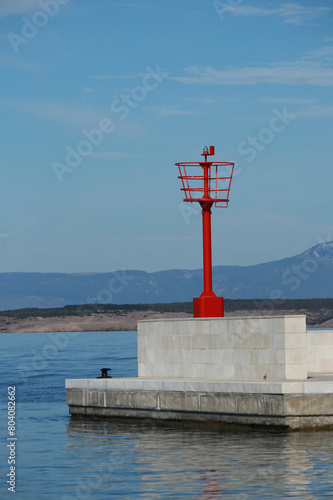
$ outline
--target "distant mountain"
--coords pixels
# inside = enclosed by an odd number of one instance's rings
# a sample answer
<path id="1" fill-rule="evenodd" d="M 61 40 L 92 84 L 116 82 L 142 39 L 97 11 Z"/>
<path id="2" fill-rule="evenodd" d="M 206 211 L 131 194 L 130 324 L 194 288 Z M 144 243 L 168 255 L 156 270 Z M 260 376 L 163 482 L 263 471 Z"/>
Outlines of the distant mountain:
<path id="1" fill-rule="evenodd" d="M 101 303 L 127 304 L 138 303 L 178 302 L 191 301 L 193 297 L 200 295 L 203 289 L 203 274 L 201 270 L 172 270 L 150 273 L 134 270 L 119 271 L 110 273 L 78 273 L 74 274 L 56 273 L 0 273 L 0 310 L 4 310 L 31 307 L 59 307 L 72 304 Z M 213 268 L 213 276 L 214 290 L 216 294 L 230 299 L 277 298 L 333 298 L 333 241 L 316 245 L 299 255 L 281 260 L 250 266 L 217 266 Z"/>

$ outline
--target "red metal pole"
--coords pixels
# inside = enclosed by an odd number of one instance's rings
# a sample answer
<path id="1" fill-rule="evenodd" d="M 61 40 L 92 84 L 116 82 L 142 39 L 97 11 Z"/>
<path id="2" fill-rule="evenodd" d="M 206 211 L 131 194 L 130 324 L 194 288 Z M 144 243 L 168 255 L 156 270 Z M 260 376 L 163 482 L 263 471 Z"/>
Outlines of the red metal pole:
<path id="1" fill-rule="evenodd" d="M 204 285 L 204 291 L 206 296 L 212 295 L 212 261 L 211 238 L 211 210 L 212 202 L 205 202 L 201 204 L 202 208 L 202 218 L 203 240 L 203 263 Z"/>
<path id="2" fill-rule="evenodd" d="M 200 203 L 202 210 L 203 247 L 203 262 L 204 284 L 204 294 L 208 296 L 212 294 L 212 261 L 211 238 L 211 208 L 213 204 L 210 194 L 210 173 L 211 163 L 207 162 L 207 155 L 205 155 L 205 162 L 200 164 L 204 170 L 204 195 Z"/>
<path id="3" fill-rule="evenodd" d="M 205 153 L 205 162 L 199 163 L 204 170 L 204 194 L 200 202 L 202 210 L 203 251 L 203 267 L 204 289 L 200 297 L 193 299 L 193 309 L 194 317 L 223 317 L 224 313 L 223 308 L 223 298 L 216 296 L 212 289 L 212 258 L 211 235 L 211 208 L 214 202 L 212 199 L 210 191 L 210 173 L 211 163 L 207 161 L 207 156 Z"/>

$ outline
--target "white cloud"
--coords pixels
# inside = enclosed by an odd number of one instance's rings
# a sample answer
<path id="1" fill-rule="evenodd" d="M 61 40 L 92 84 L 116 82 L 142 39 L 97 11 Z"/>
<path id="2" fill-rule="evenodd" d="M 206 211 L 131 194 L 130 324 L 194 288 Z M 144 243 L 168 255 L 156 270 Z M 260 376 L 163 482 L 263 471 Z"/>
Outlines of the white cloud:
<path id="1" fill-rule="evenodd" d="M 129 75 L 121 75 L 117 76 L 113 75 L 98 75 L 96 76 L 91 76 L 87 78 L 92 79 L 132 79 L 137 78 L 137 76 Z"/>
<path id="2" fill-rule="evenodd" d="M 119 2 L 115 4 L 115 6 L 126 7 L 147 8 L 147 7 L 148 6 L 137 3 L 131 2 L 125 2 L 121 3 Z"/>
<path id="3" fill-rule="evenodd" d="M 297 111 L 297 116 L 299 117 L 310 118 L 333 117 L 333 105 L 328 106 L 322 105 L 312 105 L 314 106 L 309 106 L 304 108 L 298 112 Z"/>
<path id="4" fill-rule="evenodd" d="M 99 123 L 100 119 L 105 118 L 105 113 L 98 111 L 89 109 L 81 108 L 77 106 L 55 102 L 16 102 L 14 103 L 7 103 L 14 109 L 35 115 L 39 118 L 62 123 L 79 128 L 93 126 Z"/>
<path id="5" fill-rule="evenodd" d="M 159 117 L 163 117 L 181 115 L 195 115 L 200 114 L 196 111 L 192 111 L 182 110 L 175 106 L 164 106 L 160 107 L 146 107 L 141 109 L 151 111 L 156 111 Z"/>
<path id="6" fill-rule="evenodd" d="M 37 63 L 25 61 L 20 59 L 16 56 L 6 55 L 2 55 L 4 56 L 0 56 L 0 66 L 7 66 L 7 67 L 16 69 L 22 71 L 29 71 L 33 73 L 39 73 L 42 69 Z"/>
<path id="7" fill-rule="evenodd" d="M 253 85 L 265 83 L 268 84 L 295 85 L 309 85 L 327 87 L 333 87 L 333 69 L 330 63 L 333 53 L 332 47 L 324 47 L 305 54 L 302 59 L 291 62 L 279 62 L 271 63 L 265 66 L 257 66 L 253 65 L 239 68 L 230 68 L 221 70 L 209 67 L 193 65 L 185 68 L 187 75 L 178 77 L 171 77 L 172 80 L 187 84 L 226 85 Z"/>
<path id="8" fill-rule="evenodd" d="M 255 67 L 233 68 L 225 70 L 218 70 L 212 67 L 192 66 L 184 69 L 191 76 L 177 77 L 173 77 L 172 79 L 181 83 L 190 84 L 230 85 L 252 85 L 264 83 L 291 85 L 333 86 L 333 69 L 324 67 L 301 61 L 297 61 L 293 63 L 280 63 L 272 64 L 266 67 Z"/>
<path id="9" fill-rule="evenodd" d="M 333 60 L 333 46 L 325 46 L 317 50 L 309 51 L 305 54 L 304 59 L 312 60 L 313 59 L 321 59 L 322 61 L 326 61 L 328 62 Z"/>
<path id="10" fill-rule="evenodd" d="M 228 102 L 235 101 L 237 101 L 237 99 L 232 97 L 225 97 L 227 98 L 221 97 L 217 97 L 213 96 L 211 97 L 207 96 L 207 97 L 196 98 L 184 97 L 182 98 L 186 101 L 191 102 L 195 102 L 201 104 L 209 104 L 220 105 L 224 105 Z"/>
<path id="11" fill-rule="evenodd" d="M 279 98 L 268 97 L 264 97 L 262 101 L 274 104 L 288 104 L 301 105 L 308 104 L 312 103 L 316 101 L 316 99 L 306 99 L 290 97 L 290 98 L 285 97 Z"/>
<path id="12" fill-rule="evenodd" d="M 41 9 L 36 0 L 1 0 L 0 7 L 0 19 L 12 15 L 16 15 L 29 14 Z"/>
<path id="13" fill-rule="evenodd" d="M 24 112 L 35 116 L 42 121 L 59 123 L 71 127 L 75 130 L 80 131 L 84 128 L 88 130 L 99 127 L 100 121 L 104 119 L 110 119 L 115 126 L 115 130 L 114 134 L 122 136 L 140 138 L 145 137 L 146 131 L 130 117 L 122 121 L 108 109 L 104 110 L 98 110 L 91 108 L 86 108 L 58 102 L 27 102 L 9 101 L 1 101 L 0 104 L 11 108 L 20 112 Z"/>
<path id="14" fill-rule="evenodd" d="M 291 98 L 284 98 L 264 97 L 262 101 L 274 104 L 288 105 L 293 105 L 302 106 L 296 111 L 292 111 L 298 116 L 296 117 L 310 118 L 333 117 L 333 105 L 312 104 L 318 100 L 316 99 L 306 99 L 290 97 Z"/>
<path id="15" fill-rule="evenodd" d="M 279 7 L 273 8 L 264 8 L 247 5 L 233 6 L 223 4 L 223 14 L 227 13 L 234 16 L 243 17 L 260 17 L 275 16 L 279 17 L 282 21 L 284 23 L 299 25 L 309 20 L 311 21 L 315 18 L 326 14 L 327 12 L 333 10 L 329 7 L 321 7 L 303 6 L 296 3 L 282 3 Z"/>
<path id="16" fill-rule="evenodd" d="M 88 156 L 91 158 L 98 159 L 118 159 L 135 158 L 135 156 L 129 153 L 121 152 L 107 151 L 103 151 L 105 152 L 95 152 Z"/>

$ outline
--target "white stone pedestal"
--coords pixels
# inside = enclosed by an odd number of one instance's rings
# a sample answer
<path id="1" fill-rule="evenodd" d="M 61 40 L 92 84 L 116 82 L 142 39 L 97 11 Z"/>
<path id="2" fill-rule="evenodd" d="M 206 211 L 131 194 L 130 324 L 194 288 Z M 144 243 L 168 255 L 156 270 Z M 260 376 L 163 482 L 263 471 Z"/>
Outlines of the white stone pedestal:
<path id="1" fill-rule="evenodd" d="M 305 315 L 293 316 L 197 319 L 138 321 L 138 371 L 139 377 L 189 378 L 194 377 L 215 380 L 289 380 L 294 379 L 303 380 L 307 378 L 307 352 L 306 319 Z"/>

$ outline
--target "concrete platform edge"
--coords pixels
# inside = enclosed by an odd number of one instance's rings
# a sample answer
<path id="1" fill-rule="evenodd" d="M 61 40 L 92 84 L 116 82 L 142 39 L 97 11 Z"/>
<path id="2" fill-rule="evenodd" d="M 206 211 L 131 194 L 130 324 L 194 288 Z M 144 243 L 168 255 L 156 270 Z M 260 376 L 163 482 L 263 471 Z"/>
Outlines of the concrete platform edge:
<path id="1" fill-rule="evenodd" d="M 71 416 L 90 418 L 108 418 L 162 420 L 180 422 L 184 421 L 206 423 L 208 427 L 214 423 L 240 425 L 247 425 L 255 427 L 276 427 L 294 430 L 307 429 L 333 428 L 333 394 L 255 394 L 170 391 L 159 391 L 125 390 L 105 391 L 77 389 L 67 389 L 67 402 Z"/>

